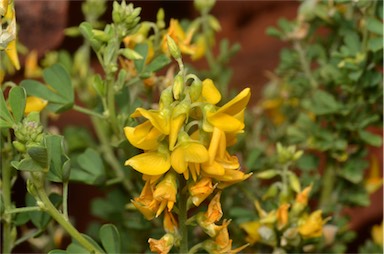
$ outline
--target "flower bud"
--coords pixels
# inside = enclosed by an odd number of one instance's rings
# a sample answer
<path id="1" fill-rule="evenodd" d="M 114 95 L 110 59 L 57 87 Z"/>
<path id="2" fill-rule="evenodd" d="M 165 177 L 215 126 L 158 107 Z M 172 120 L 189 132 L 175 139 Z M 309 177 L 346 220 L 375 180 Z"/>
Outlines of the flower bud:
<path id="1" fill-rule="evenodd" d="M 194 3 L 195 8 L 200 12 L 205 11 L 207 12 L 211 10 L 211 9 L 214 5 L 216 1 L 214 0 L 195 0 Z"/>
<path id="2" fill-rule="evenodd" d="M 178 101 L 183 93 L 184 87 L 184 82 L 183 78 L 181 74 L 179 74 L 174 78 L 174 82 L 172 88 L 173 93 L 173 97 Z"/>
<path id="3" fill-rule="evenodd" d="M 179 48 L 174 40 L 168 35 L 167 36 L 167 43 L 169 51 L 173 58 L 178 59 L 182 58 L 181 57 L 181 53 Z"/>
<path id="4" fill-rule="evenodd" d="M 189 90 L 189 94 L 191 98 L 192 101 L 195 101 L 199 99 L 201 95 L 202 91 L 202 82 L 200 80 L 196 80 L 196 78 L 192 83 Z"/>

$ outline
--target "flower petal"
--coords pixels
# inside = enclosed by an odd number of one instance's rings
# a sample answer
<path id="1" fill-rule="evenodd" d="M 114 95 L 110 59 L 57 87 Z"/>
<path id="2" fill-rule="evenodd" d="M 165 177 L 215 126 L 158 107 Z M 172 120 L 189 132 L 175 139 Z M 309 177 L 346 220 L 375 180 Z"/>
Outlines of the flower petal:
<path id="1" fill-rule="evenodd" d="M 39 112 L 45 108 L 45 106 L 49 103 L 45 100 L 41 99 L 37 97 L 32 96 L 28 96 L 26 99 L 26 106 L 23 113 L 28 114 L 31 112 Z"/>
<path id="2" fill-rule="evenodd" d="M 240 131 L 245 128 L 244 127 L 244 123 L 233 117 L 227 114 L 218 111 L 214 113 L 208 112 L 207 113 L 207 118 L 209 123 L 214 126 L 226 132 L 233 132 Z"/>
<path id="3" fill-rule="evenodd" d="M 242 110 L 245 108 L 249 101 L 251 95 L 250 90 L 250 88 L 246 88 L 240 92 L 237 96 L 227 103 L 221 107 L 218 111 L 218 112 L 223 113 L 225 113 L 233 116 L 237 114 Z"/>
<path id="4" fill-rule="evenodd" d="M 184 172 L 187 168 L 187 164 L 188 165 L 185 159 L 185 153 L 181 146 L 179 146 L 172 152 L 171 157 L 171 164 L 174 170 L 180 174 Z"/>
<path id="5" fill-rule="evenodd" d="M 210 103 L 215 105 L 216 104 L 221 100 L 221 95 L 211 79 L 205 79 L 202 83 L 202 95 L 206 101 Z"/>
<path id="6" fill-rule="evenodd" d="M 154 151 L 152 152 L 148 152 L 137 155 L 131 158 L 125 162 L 125 166 L 129 166 L 128 165 L 132 167 L 139 172 L 144 174 L 151 175 L 159 175 L 164 173 L 168 171 L 171 165 L 171 163 L 170 156 L 166 154 L 157 152 L 158 151 Z"/>

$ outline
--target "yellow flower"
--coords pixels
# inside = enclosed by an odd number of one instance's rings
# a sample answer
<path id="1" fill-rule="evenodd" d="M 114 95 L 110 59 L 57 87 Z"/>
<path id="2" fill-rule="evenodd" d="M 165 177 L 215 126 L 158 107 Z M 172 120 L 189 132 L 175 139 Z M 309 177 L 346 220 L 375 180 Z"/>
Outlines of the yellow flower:
<path id="1" fill-rule="evenodd" d="M 191 197 L 192 203 L 196 206 L 198 206 L 212 193 L 216 186 L 215 187 L 212 183 L 212 179 L 208 177 L 204 177 L 195 183 L 190 185 L 189 190 Z"/>
<path id="2" fill-rule="evenodd" d="M 125 127 L 124 130 L 125 135 L 129 142 L 134 146 L 141 149 L 146 150 L 155 150 L 159 145 L 159 141 L 160 141 L 163 134 L 156 128 L 152 125 L 150 121 L 145 121 L 145 122 L 135 127 Z"/>
<path id="3" fill-rule="evenodd" d="M 251 93 L 249 88 L 245 88 L 242 92 L 240 92 L 237 96 L 214 112 L 210 110 L 206 112 L 206 116 L 208 123 L 220 129 L 225 132 L 241 132 L 244 128 L 244 120 L 243 122 L 245 108 L 249 101 Z"/>
<path id="4" fill-rule="evenodd" d="M 208 206 L 208 209 L 206 213 L 205 214 L 206 218 L 206 222 L 209 224 L 211 224 L 220 220 L 223 214 L 220 201 L 221 192 L 218 192 L 210 202 Z"/>
<path id="5" fill-rule="evenodd" d="M 261 240 L 261 239 L 260 235 L 258 231 L 261 226 L 261 223 L 258 221 L 249 221 L 251 222 L 247 222 L 240 224 L 240 228 L 242 228 L 246 233 L 247 234 L 246 239 L 245 239 L 248 243 L 253 244 Z"/>
<path id="6" fill-rule="evenodd" d="M 206 41 L 203 35 L 199 35 L 196 40 L 195 44 L 195 51 L 193 55 L 191 57 L 192 60 L 197 60 L 204 56 L 206 52 L 207 48 Z"/>
<path id="7" fill-rule="evenodd" d="M 322 215 L 322 211 L 320 210 L 315 210 L 317 211 L 313 212 L 308 216 L 299 222 L 299 233 L 305 238 L 313 238 L 320 237 L 322 236 L 323 226 L 326 223 L 327 219 L 323 221 Z"/>
<path id="8" fill-rule="evenodd" d="M 28 114 L 32 112 L 39 112 L 45 108 L 48 103 L 46 100 L 41 99 L 37 97 L 32 96 L 28 96 L 26 99 L 26 106 L 24 112 L 26 114 Z"/>
<path id="9" fill-rule="evenodd" d="M 175 242 L 175 239 L 173 235 L 169 233 L 166 233 L 162 238 L 158 240 L 151 238 L 149 238 L 148 242 L 150 246 L 150 250 L 153 252 L 155 252 L 161 254 L 165 254 L 169 253 L 173 246 Z"/>
<path id="10" fill-rule="evenodd" d="M 168 108 L 165 108 L 161 110 L 147 110 L 143 108 L 137 108 L 134 113 L 131 114 L 131 117 L 138 117 L 142 116 L 150 121 L 152 125 L 156 128 L 162 133 L 166 135 L 168 135 L 170 131 L 170 119 L 171 113 Z"/>
<path id="11" fill-rule="evenodd" d="M 280 204 L 279 209 L 278 207 L 276 215 L 277 219 L 277 226 L 279 230 L 280 230 L 286 226 L 288 222 L 288 210 L 290 206 L 290 204 L 285 203 L 281 205 Z"/>
<path id="12" fill-rule="evenodd" d="M 377 157 L 373 156 L 372 156 L 370 162 L 371 160 L 371 164 L 368 177 L 365 180 L 365 188 L 369 194 L 371 194 L 378 190 L 383 184 L 383 178 L 380 174 L 378 159 Z"/>
<path id="13" fill-rule="evenodd" d="M 307 205 L 308 203 L 308 198 L 310 193 L 312 189 L 312 184 L 306 187 L 306 188 L 296 195 L 296 198 L 292 208 L 292 211 L 296 214 L 302 212 Z"/>
<path id="14" fill-rule="evenodd" d="M 166 232 L 167 233 L 178 234 L 178 224 L 175 218 L 172 213 L 166 210 L 165 209 L 163 224 L 164 229 Z"/>
<path id="15" fill-rule="evenodd" d="M 372 228 L 371 233 L 373 240 L 373 242 L 379 245 L 383 246 L 383 223 L 382 221 L 381 225 L 374 225 Z"/>
<path id="16" fill-rule="evenodd" d="M 171 164 L 175 171 L 180 174 L 187 170 L 188 164 L 189 162 L 196 163 L 202 163 L 208 161 L 208 152 L 206 148 L 202 144 L 197 141 L 193 140 L 189 137 L 187 133 L 183 132 L 180 135 L 180 140 L 171 155 Z"/>
<path id="17" fill-rule="evenodd" d="M 154 199 L 155 199 L 160 202 L 160 206 L 156 213 L 156 217 L 158 217 L 167 206 L 169 212 L 170 211 L 171 211 L 176 201 L 177 187 L 176 179 L 176 175 L 172 172 L 168 172 L 165 176 L 156 186 L 156 188 L 153 194 Z M 152 166 L 153 166 L 157 164 L 152 164 Z"/>
<path id="18" fill-rule="evenodd" d="M 190 29 L 187 34 L 184 31 L 177 20 L 175 19 L 171 19 L 170 21 L 170 25 L 168 29 L 167 34 L 163 37 L 162 44 L 162 48 L 163 52 L 169 54 L 168 46 L 167 41 L 167 35 L 171 37 L 179 47 L 181 52 L 185 54 L 192 55 L 195 53 L 195 46 L 190 44 L 194 31 L 194 29 Z"/>
<path id="19" fill-rule="evenodd" d="M 38 65 L 38 54 L 37 50 L 32 50 L 27 56 L 25 62 L 25 67 L 24 76 L 27 78 L 36 78 L 41 76 L 42 71 L 40 67 Z"/>
<path id="20" fill-rule="evenodd" d="M 153 187 L 150 182 L 151 181 L 147 181 L 145 184 L 139 197 L 132 200 L 131 201 L 136 208 L 142 213 L 147 220 L 152 220 L 155 216 L 157 210 L 158 210 L 159 206 L 159 202 L 154 199 L 153 194 Z"/>
<path id="21" fill-rule="evenodd" d="M 202 92 L 201 96 L 202 98 L 201 100 L 209 103 L 215 105 L 221 100 L 221 95 L 219 91 L 216 87 L 211 79 L 205 79 L 202 83 Z"/>
<path id="22" fill-rule="evenodd" d="M 16 39 L 10 41 L 5 49 L 5 52 L 10 60 L 14 67 L 18 70 L 20 69 L 20 64 L 17 52 L 16 45 Z"/>
<path id="23" fill-rule="evenodd" d="M 159 150 L 146 152 L 135 156 L 129 159 L 125 162 L 125 166 L 130 166 L 139 172 L 144 174 L 151 175 L 159 175 L 163 174 L 169 170 L 171 166 L 171 161 L 168 149 L 163 145 L 159 145 Z"/>

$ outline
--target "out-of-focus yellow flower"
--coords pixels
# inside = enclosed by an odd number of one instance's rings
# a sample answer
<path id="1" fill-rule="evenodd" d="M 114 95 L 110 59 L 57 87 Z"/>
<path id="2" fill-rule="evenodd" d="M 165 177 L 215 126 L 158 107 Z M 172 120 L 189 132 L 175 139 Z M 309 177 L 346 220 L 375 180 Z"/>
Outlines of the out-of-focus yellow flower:
<path id="1" fill-rule="evenodd" d="M 372 236 L 373 242 L 379 245 L 383 246 L 383 223 L 382 221 L 381 225 L 374 225 L 371 230 L 371 234 Z"/>
<path id="2" fill-rule="evenodd" d="M 377 157 L 373 156 L 371 156 L 371 163 L 369 172 L 368 176 L 365 180 L 365 188 L 369 194 L 371 194 L 378 190 L 383 184 L 383 178 L 380 174 L 378 159 Z"/>
<path id="3" fill-rule="evenodd" d="M 290 206 L 290 204 L 285 203 L 281 205 L 280 205 L 278 209 L 277 210 L 276 214 L 277 220 L 277 225 L 278 229 L 281 229 L 285 227 L 288 223 L 288 210 Z"/>
<path id="4" fill-rule="evenodd" d="M 320 210 L 315 210 L 317 211 L 313 212 L 308 216 L 300 221 L 299 222 L 299 233 L 305 238 L 312 238 L 321 237 L 322 235 L 323 230 L 323 226 L 326 222 L 328 219 L 323 220 L 322 215 L 322 211 Z"/>
<path id="5" fill-rule="evenodd" d="M 45 108 L 48 103 L 47 101 L 37 97 L 32 96 L 28 96 L 26 99 L 26 106 L 24 112 L 26 114 L 28 114 L 32 112 L 39 112 Z"/>
<path id="6" fill-rule="evenodd" d="M 207 212 L 205 213 L 206 219 L 206 221 L 208 224 L 216 222 L 220 220 L 223 214 L 220 201 L 221 192 L 218 192 L 210 202 L 208 208 Z"/>
<path id="7" fill-rule="evenodd" d="M 153 187 L 150 182 L 151 181 L 146 181 L 146 182 L 139 197 L 138 197 L 131 201 L 134 205 L 144 216 L 147 220 L 151 220 L 154 218 L 159 207 L 159 202 L 154 199 L 153 194 Z"/>
<path id="8" fill-rule="evenodd" d="M 195 183 L 190 185 L 189 190 L 191 197 L 192 202 L 195 206 L 199 206 L 213 191 L 215 187 L 212 183 L 212 179 L 208 177 L 204 177 L 199 180 L 199 181 Z"/>
<path id="9" fill-rule="evenodd" d="M 9 58 L 14 67 L 18 70 L 20 69 L 20 64 L 17 52 L 16 45 L 16 39 L 10 41 L 5 49 L 5 52 Z"/>
<path id="10" fill-rule="evenodd" d="M 36 78 L 41 76 L 42 75 L 42 71 L 40 67 L 38 65 L 38 54 L 37 50 L 32 50 L 26 57 L 25 63 L 25 67 L 24 76 L 27 78 Z"/>
<path id="11" fill-rule="evenodd" d="M 312 184 L 303 189 L 301 192 L 297 194 L 295 201 L 292 208 L 292 211 L 297 214 L 304 210 L 305 207 L 307 206 L 308 202 L 309 195 L 312 189 Z"/>
<path id="12" fill-rule="evenodd" d="M 242 228 L 245 232 L 247 234 L 246 239 L 245 239 L 248 243 L 253 244 L 261 240 L 261 239 L 260 235 L 258 231 L 262 224 L 258 221 L 249 221 L 251 222 L 247 222 L 240 224 L 240 228 Z"/>
<path id="13" fill-rule="evenodd" d="M 151 238 L 149 238 L 148 242 L 150 246 L 150 250 L 153 252 L 155 252 L 161 254 L 165 254 L 169 253 L 173 246 L 175 242 L 175 237 L 170 233 L 166 233 L 162 238 L 158 240 Z"/>
<path id="14" fill-rule="evenodd" d="M 203 35 L 199 35 L 196 40 L 195 44 L 195 51 L 193 55 L 191 55 L 191 59 L 193 60 L 197 60 L 203 57 L 204 56 L 207 49 L 206 41 Z"/>
<path id="15" fill-rule="evenodd" d="M 154 199 L 155 199 L 160 202 L 160 204 L 159 208 L 156 213 L 156 217 L 158 217 L 167 206 L 169 212 L 170 211 L 171 211 L 176 201 L 177 187 L 176 176 L 174 172 L 168 172 L 165 176 L 156 186 L 156 188 L 153 194 Z M 157 164 L 152 164 L 152 166 L 156 165 Z"/>
<path id="16" fill-rule="evenodd" d="M 166 210 L 165 209 L 163 224 L 164 229 L 166 232 L 167 233 L 178 234 L 178 224 L 175 218 L 172 213 Z"/>

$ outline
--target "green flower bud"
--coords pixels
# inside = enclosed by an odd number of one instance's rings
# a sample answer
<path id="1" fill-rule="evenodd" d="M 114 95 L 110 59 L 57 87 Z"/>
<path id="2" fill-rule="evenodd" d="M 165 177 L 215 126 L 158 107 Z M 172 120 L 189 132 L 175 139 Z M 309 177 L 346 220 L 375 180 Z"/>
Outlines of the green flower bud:
<path id="1" fill-rule="evenodd" d="M 194 0 L 194 5 L 197 10 L 201 12 L 204 11 L 209 12 L 215 4 L 216 1 L 214 0 Z"/>
<path id="2" fill-rule="evenodd" d="M 167 36 L 167 43 L 169 51 L 173 58 L 177 59 L 176 60 L 181 58 L 181 53 L 179 48 L 174 40 L 168 35 Z"/>
<path id="3" fill-rule="evenodd" d="M 184 87 L 184 80 L 182 76 L 183 75 L 178 74 L 174 79 L 174 82 L 172 88 L 173 95 L 176 100 L 179 100 L 180 98 L 183 93 Z"/>
<path id="4" fill-rule="evenodd" d="M 202 90 L 202 84 L 201 80 L 197 80 L 195 79 L 192 83 L 189 90 L 189 94 L 191 98 L 192 101 L 195 101 L 200 98 Z"/>
<path id="5" fill-rule="evenodd" d="M 25 144 L 22 143 L 18 141 L 13 141 L 12 143 L 16 150 L 17 150 L 22 153 L 25 153 L 26 152 L 26 148 Z"/>
<path id="6" fill-rule="evenodd" d="M 172 87 L 167 87 L 169 88 L 164 89 L 161 94 L 160 97 L 160 109 L 162 109 L 169 106 L 174 100 L 173 101 Z"/>

